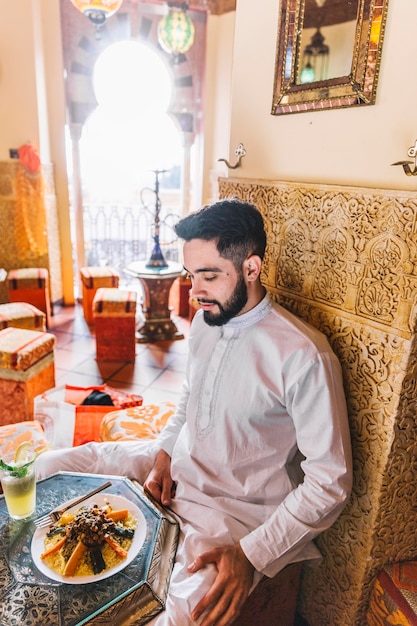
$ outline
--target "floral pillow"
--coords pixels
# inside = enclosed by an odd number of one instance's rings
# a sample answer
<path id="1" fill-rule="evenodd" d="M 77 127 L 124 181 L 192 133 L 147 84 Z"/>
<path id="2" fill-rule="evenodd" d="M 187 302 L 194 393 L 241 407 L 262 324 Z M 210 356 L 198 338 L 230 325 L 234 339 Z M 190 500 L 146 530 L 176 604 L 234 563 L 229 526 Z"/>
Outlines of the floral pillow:
<path id="1" fill-rule="evenodd" d="M 101 428 L 100 437 L 101 441 L 129 441 L 141 439 L 155 439 L 175 411 L 176 405 L 171 402 L 163 402 L 159 404 L 147 404 L 122 410 L 114 411 L 105 415 L 101 423 Z"/>
<path id="2" fill-rule="evenodd" d="M 25 442 L 29 442 L 33 448 L 38 453 L 50 445 L 46 437 L 45 431 L 39 421 L 35 420 L 31 420 L 7 425 L 0 426 L 0 459 L 15 451 L 20 444 Z"/>

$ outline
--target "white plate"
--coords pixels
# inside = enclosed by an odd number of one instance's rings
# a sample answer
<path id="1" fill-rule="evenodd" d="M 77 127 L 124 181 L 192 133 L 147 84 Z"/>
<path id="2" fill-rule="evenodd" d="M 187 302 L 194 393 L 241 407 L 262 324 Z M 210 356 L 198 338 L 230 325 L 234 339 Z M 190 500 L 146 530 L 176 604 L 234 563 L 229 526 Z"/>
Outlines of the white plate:
<path id="1" fill-rule="evenodd" d="M 69 584 L 84 584 L 98 581 L 106 578 L 112 576 L 126 567 L 136 556 L 144 543 L 146 536 L 146 521 L 144 516 L 138 507 L 128 500 L 120 496 L 110 494 L 100 493 L 75 506 L 75 511 L 83 506 L 95 503 L 100 507 L 108 503 L 115 509 L 128 509 L 131 514 L 136 518 L 137 522 L 133 540 L 128 552 L 128 556 L 116 566 L 110 569 L 96 575 L 84 576 L 63 576 L 55 572 L 46 566 L 40 555 L 45 551 L 44 539 L 50 527 L 37 529 L 34 534 L 32 539 L 31 548 L 32 557 L 36 566 L 44 575 L 53 580 Z M 69 501 L 61 506 L 64 506 L 72 501 Z"/>

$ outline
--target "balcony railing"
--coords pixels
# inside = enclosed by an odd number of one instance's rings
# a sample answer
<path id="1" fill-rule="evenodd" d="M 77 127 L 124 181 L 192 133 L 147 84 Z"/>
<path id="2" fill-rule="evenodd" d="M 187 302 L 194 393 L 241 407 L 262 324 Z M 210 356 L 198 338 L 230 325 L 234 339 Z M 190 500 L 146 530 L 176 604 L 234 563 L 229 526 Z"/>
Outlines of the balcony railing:
<path id="1" fill-rule="evenodd" d="M 143 205 L 121 204 L 84 204 L 84 235 L 86 264 L 92 266 L 100 265 L 114 267 L 120 274 L 121 282 L 128 280 L 127 275 L 122 273 L 125 267 L 134 261 L 146 260 L 150 257 L 153 246 L 153 210 Z M 160 215 L 160 242 L 163 255 L 167 261 L 178 261 L 178 241 L 173 227 L 179 219 L 178 211 L 174 209 L 166 209 L 162 207 Z"/>

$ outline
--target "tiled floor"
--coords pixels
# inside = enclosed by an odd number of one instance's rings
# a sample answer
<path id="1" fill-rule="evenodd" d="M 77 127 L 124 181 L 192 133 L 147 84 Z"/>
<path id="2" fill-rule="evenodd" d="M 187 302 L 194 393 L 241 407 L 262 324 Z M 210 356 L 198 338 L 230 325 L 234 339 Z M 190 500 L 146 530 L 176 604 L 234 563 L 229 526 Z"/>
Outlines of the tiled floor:
<path id="1" fill-rule="evenodd" d="M 175 317 L 174 320 L 179 330 L 184 333 L 186 339 L 169 342 L 161 342 L 150 344 L 136 344 L 136 358 L 134 363 L 120 361 L 104 362 L 97 362 L 94 328 L 88 326 L 84 319 L 81 305 L 77 303 L 75 306 L 65 307 L 55 306 L 48 331 L 56 335 L 55 362 L 57 387 L 67 384 L 86 387 L 106 383 L 116 388 L 142 395 L 145 403 L 150 403 L 167 400 L 178 401 L 184 376 L 188 343 L 187 339 L 189 327 L 188 319 Z"/>

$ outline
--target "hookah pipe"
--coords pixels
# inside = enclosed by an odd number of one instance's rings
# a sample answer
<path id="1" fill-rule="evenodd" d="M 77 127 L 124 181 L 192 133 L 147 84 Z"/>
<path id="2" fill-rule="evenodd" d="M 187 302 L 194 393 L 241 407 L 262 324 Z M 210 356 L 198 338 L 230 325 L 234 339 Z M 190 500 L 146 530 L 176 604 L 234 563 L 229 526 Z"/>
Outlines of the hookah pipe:
<path id="1" fill-rule="evenodd" d="M 160 245 L 160 228 L 159 230 L 160 221 L 159 214 L 160 216 L 161 203 L 159 195 L 159 175 L 168 171 L 168 170 L 157 170 L 151 170 L 155 175 L 155 185 L 154 189 L 149 189 L 154 193 L 155 197 L 154 231 L 153 237 L 154 241 L 154 244 L 151 255 L 146 265 L 147 268 L 164 268 L 168 267 L 168 264 L 164 258 Z"/>

